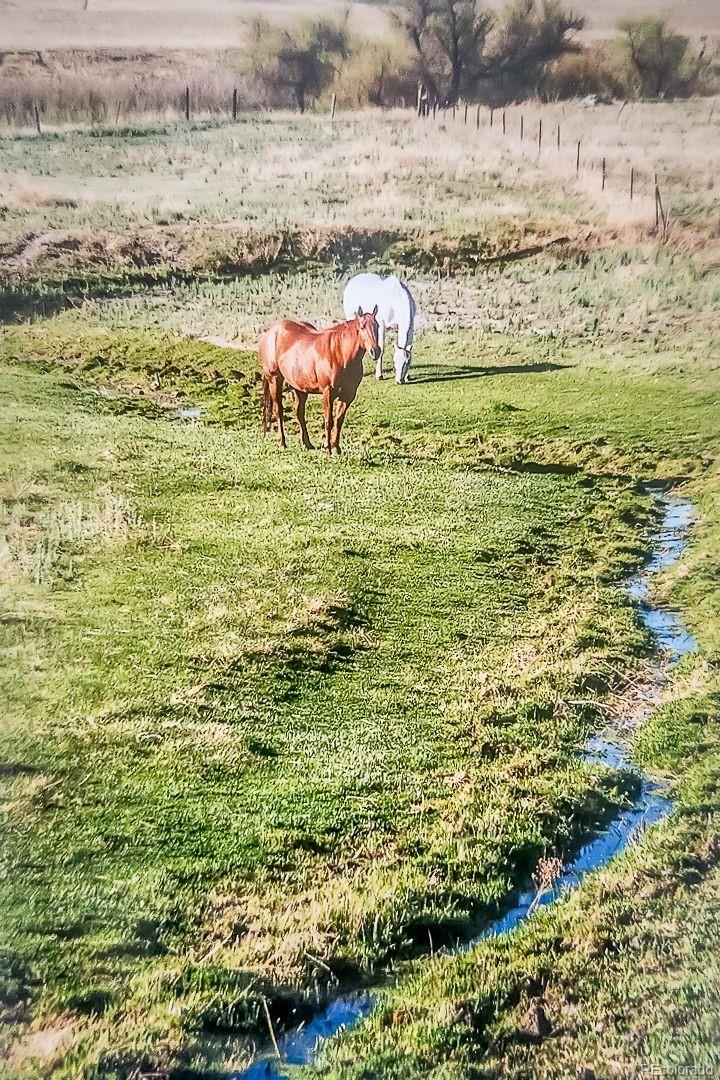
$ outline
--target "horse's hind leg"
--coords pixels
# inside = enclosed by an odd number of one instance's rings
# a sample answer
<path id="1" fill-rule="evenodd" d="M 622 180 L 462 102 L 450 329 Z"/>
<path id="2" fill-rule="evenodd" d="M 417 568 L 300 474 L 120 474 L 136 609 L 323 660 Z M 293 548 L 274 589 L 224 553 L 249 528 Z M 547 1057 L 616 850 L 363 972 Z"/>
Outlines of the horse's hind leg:
<path id="1" fill-rule="evenodd" d="M 376 362 L 376 366 L 375 375 L 378 380 L 382 380 L 383 376 L 382 364 L 384 345 L 385 323 L 381 321 L 378 321 L 378 340 L 379 356 Z"/>
<path id="2" fill-rule="evenodd" d="M 263 375 L 262 384 L 262 428 L 263 434 L 267 434 L 271 425 L 272 419 L 272 403 L 270 391 L 269 379 Z"/>
<path id="3" fill-rule="evenodd" d="M 296 415 L 304 448 L 310 449 L 314 449 L 309 436 L 305 416 L 307 394 L 296 390 L 295 392 L 296 410 Z"/>
<path id="4" fill-rule="evenodd" d="M 286 449 L 286 443 L 284 427 L 283 404 L 283 376 L 277 373 L 269 382 L 269 391 L 273 406 L 273 410 L 277 418 L 278 423 L 279 441 L 281 448 Z"/>

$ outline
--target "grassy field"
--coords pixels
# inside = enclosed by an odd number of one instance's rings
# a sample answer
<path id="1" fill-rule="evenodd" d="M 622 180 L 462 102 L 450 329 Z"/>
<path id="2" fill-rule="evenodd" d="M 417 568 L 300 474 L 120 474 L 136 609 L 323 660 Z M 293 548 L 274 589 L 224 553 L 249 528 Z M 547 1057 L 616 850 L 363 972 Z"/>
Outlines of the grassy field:
<path id="1" fill-rule="evenodd" d="M 602 1072 L 618 1045 L 632 1067 L 677 1059 L 678 987 L 695 1012 L 678 1052 L 688 1058 L 711 1041 L 718 965 L 711 918 L 716 896 L 717 540 L 717 216 L 705 170 L 676 155 L 673 173 L 690 206 L 664 246 L 634 207 L 624 214 L 584 182 L 487 135 L 468 152 L 454 129 L 420 130 L 394 115 L 379 132 L 352 118 L 333 132 L 320 120 L 66 133 L 4 140 L 10 196 L 3 223 L 1 512 L 3 911 L 3 1069 L 9 1077 L 227 1076 L 268 1038 L 266 1006 L 278 1031 L 337 988 L 402 976 L 367 1025 L 331 1051 L 321 1069 L 342 1076 L 570 1075 L 580 1065 Z M 702 513 L 690 555 L 666 584 L 698 635 L 703 651 L 683 664 L 635 751 L 646 769 L 667 772 L 678 792 L 679 812 L 624 859 L 510 943 L 480 946 L 461 959 L 429 958 L 440 945 L 470 935 L 528 879 L 541 856 L 568 855 L 628 799 L 636 779 L 585 764 L 576 753 L 628 684 L 642 675 L 650 644 L 617 584 L 642 560 L 656 513 L 639 479 L 682 479 Z M 259 433 L 254 345 L 259 329 L 281 313 L 332 322 L 349 265 L 396 265 L 411 278 L 422 315 L 411 385 L 365 380 L 348 419 L 343 460 L 301 453 L 296 437 L 285 455 Z M 693 104 L 633 114 L 639 155 L 658 143 L 663 123 L 692 123 Z M 523 1015 L 543 995 L 556 1037 L 522 1039 Z M 660 1005 L 646 1041 L 628 1033 L 650 997 Z M 241 178 L 231 167 L 232 152 L 254 163 Z"/>
<path id="2" fill-rule="evenodd" d="M 291 269 L 380 258 L 417 269 L 451 272 L 568 236 L 585 251 L 647 239 L 655 229 L 654 178 L 657 173 L 674 240 L 696 250 L 718 244 L 717 137 L 720 112 L 708 98 L 681 103 L 586 107 L 579 103 L 508 108 L 504 136 L 500 116 L 481 111 L 479 131 L 471 112 L 465 125 L 462 110 L 420 123 L 409 110 L 348 113 L 333 126 L 321 118 L 291 119 L 279 113 L 244 119 L 236 124 L 207 118 L 189 126 L 177 123 L 50 131 L 44 136 L 7 130 L 2 140 L 3 194 L 0 245 L 8 283 L 18 278 L 24 294 L 29 281 L 100 275 L 104 281 L 135 275 L 225 274 L 266 269 Z M 545 132 L 541 154 L 536 146 L 539 121 Z M 581 169 L 576 174 L 577 140 L 581 140 Z M 630 168 L 634 168 L 634 199 L 629 199 Z M 605 192 L 601 180 L 603 157 L 608 171 Z M 525 139 L 518 138 L 523 116 Z"/>

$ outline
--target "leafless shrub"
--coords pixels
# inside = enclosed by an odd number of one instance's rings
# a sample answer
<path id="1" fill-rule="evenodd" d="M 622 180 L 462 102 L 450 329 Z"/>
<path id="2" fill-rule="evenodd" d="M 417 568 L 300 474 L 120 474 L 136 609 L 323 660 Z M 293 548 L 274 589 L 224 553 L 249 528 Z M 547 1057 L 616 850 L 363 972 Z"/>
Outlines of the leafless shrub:
<path id="1" fill-rule="evenodd" d="M 542 896 L 551 891 L 556 881 L 561 875 L 563 868 L 562 860 L 556 857 L 544 857 L 539 860 L 535 871 L 532 876 L 532 881 L 535 888 L 536 892 L 533 902 L 533 907 L 538 904 Z"/>

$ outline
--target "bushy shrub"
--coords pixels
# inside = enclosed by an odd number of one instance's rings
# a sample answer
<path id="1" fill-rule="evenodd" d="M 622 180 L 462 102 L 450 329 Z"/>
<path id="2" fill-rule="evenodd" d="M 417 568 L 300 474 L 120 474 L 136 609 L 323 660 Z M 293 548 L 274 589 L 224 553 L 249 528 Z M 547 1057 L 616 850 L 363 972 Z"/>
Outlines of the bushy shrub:
<path id="1" fill-rule="evenodd" d="M 541 97 L 546 101 L 593 95 L 599 99 L 606 100 L 625 96 L 625 87 L 616 66 L 611 61 L 604 50 L 599 48 L 589 48 L 576 53 L 566 55 L 556 60 L 549 65 L 542 80 L 541 89 Z"/>
<path id="2" fill-rule="evenodd" d="M 644 98 L 658 98 L 687 97 L 697 89 L 711 65 L 703 47 L 698 54 L 691 50 L 688 38 L 671 30 L 663 19 L 652 17 L 624 20 L 619 24 L 623 35 L 620 45 L 620 54 L 626 85 L 633 96 Z"/>
<path id="3" fill-rule="evenodd" d="M 331 89 L 338 94 L 338 102 L 349 107 L 362 107 L 366 105 L 385 106 L 413 105 L 416 99 L 418 72 L 402 41 L 388 43 L 360 38 L 352 42 L 348 58 L 337 72 Z"/>

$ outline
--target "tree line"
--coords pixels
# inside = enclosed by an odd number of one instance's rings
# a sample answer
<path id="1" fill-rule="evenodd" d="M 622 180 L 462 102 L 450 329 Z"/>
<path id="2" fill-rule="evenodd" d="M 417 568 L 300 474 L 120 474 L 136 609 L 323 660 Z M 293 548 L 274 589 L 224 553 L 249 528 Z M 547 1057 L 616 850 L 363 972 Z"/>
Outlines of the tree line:
<path id="1" fill-rule="evenodd" d="M 307 18 L 287 27 L 258 18 L 250 25 L 244 74 L 263 88 L 269 104 L 296 107 L 301 113 L 331 88 L 346 105 L 412 103 L 418 84 L 422 84 L 430 102 L 449 107 L 461 100 L 497 106 L 535 97 L 546 100 L 590 94 L 606 98 L 667 98 L 690 95 L 716 82 L 719 70 L 716 57 L 709 56 L 705 44 L 695 50 L 686 36 L 675 32 L 660 18 L 625 19 L 619 26 L 619 37 L 602 48 L 584 48 L 575 35 L 584 27 L 584 19 L 563 6 L 561 0 L 512 0 L 499 14 L 483 6 L 482 0 L 395 0 L 388 9 L 393 29 L 393 41 L 379 42 L 350 30 L 349 19 Z"/>

